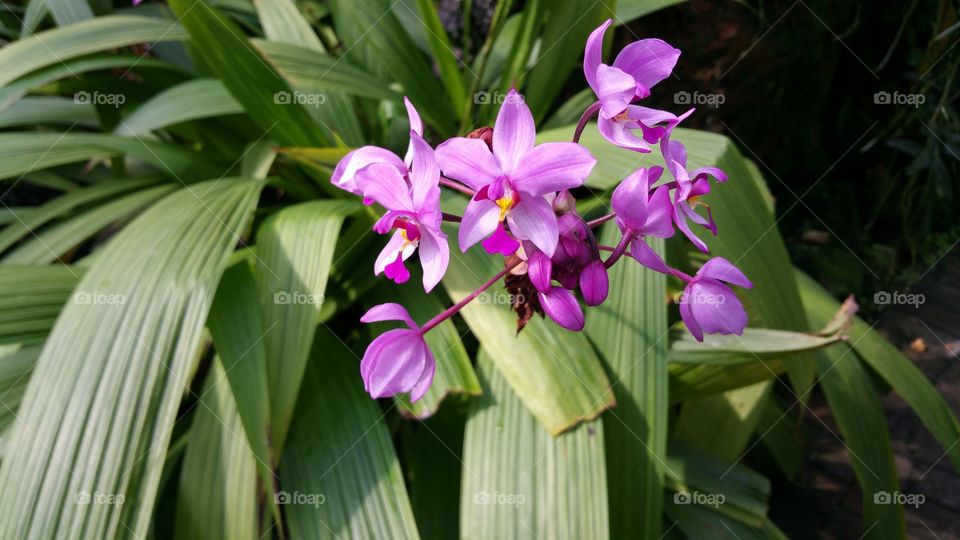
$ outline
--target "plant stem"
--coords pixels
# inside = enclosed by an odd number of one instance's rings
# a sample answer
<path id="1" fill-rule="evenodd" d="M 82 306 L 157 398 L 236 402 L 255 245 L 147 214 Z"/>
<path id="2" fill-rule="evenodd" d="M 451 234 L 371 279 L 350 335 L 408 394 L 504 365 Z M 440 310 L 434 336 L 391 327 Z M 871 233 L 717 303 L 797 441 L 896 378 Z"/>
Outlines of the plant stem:
<path id="1" fill-rule="evenodd" d="M 439 184 L 446 187 L 450 188 L 465 194 L 471 197 L 476 196 L 476 191 L 455 181 L 445 177 L 441 176 L 440 179 Z"/>
<path id="2" fill-rule="evenodd" d="M 578 123 L 572 140 L 574 143 L 578 143 L 585 127 L 588 122 L 601 108 L 600 102 L 595 102 L 587 107 L 583 113 Z"/>
<path id="3" fill-rule="evenodd" d="M 597 227 L 616 217 L 616 213 L 611 213 L 601 217 L 587 222 L 587 226 L 592 229 Z"/>
<path id="4" fill-rule="evenodd" d="M 442 212 L 442 215 L 443 221 L 454 222 L 461 222 L 461 216 L 459 216 L 445 212 Z"/>
<path id="5" fill-rule="evenodd" d="M 463 299 L 431 319 L 421 327 L 420 334 L 423 335 L 434 327 L 458 312 L 465 306 L 502 278 L 515 267 L 519 265 L 523 261 L 517 257 L 516 261 L 508 265 L 473 292 Z"/>
<path id="6" fill-rule="evenodd" d="M 618 245 L 613 249 L 611 254 L 604 263 L 605 267 L 608 269 L 613 266 L 626 251 L 629 244 L 636 236 L 635 232 L 628 229 L 623 235 Z"/>

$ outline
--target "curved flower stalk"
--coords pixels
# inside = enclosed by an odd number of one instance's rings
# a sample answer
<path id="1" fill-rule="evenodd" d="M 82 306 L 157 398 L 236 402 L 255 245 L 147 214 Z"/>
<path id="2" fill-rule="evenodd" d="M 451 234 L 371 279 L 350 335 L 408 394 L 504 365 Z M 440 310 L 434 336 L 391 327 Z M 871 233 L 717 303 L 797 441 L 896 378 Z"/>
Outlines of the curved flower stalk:
<path id="1" fill-rule="evenodd" d="M 390 303 L 374 307 L 360 320 L 365 323 L 390 320 L 405 322 L 405 327 L 389 330 L 370 342 L 360 366 L 367 391 L 374 399 L 408 392 L 413 402 L 423 396 L 432 382 L 436 362 L 423 336 L 502 279 L 517 299 L 518 331 L 537 313 L 571 332 L 584 329 L 584 306 L 593 307 L 605 303 L 609 292 L 608 270 L 626 255 L 648 269 L 675 277 L 686 284 L 679 306 L 682 320 L 696 340 L 709 333 L 741 334 L 747 322 L 746 312 L 730 286 L 753 287 L 745 275 L 726 259 L 714 257 L 693 276 L 671 267 L 647 244 L 647 237 L 670 239 L 678 228 L 699 250 L 707 251 L 707 245 L 692 232 L 689 221 L 718 233 L 710 208 L 699 200 L 711 190 L 710 177 L 723 183 L 727 176 L 715 166 L 688 171 L 684 144 L 670 139 L 674 128 L 694 111 L 690 110 L 679 116 L 634 105 L 670 74 L 681 52 L 657 39 L 641 40 L 625 47 L 610 66 L 601 62 L 602 35 L 610 25 L 609 20 L 594 31 L 586 42 L 584 74 L 599 100 L 584 111 L 571 142 L 536 144 L 533 117 L 517 90 L 509 91 L 492 128 L 484 127 L 438 144 L 435 151 L 423 138 L 424 128 L 413 106 L 405 100 L 411 125 L 410 142 L 404 160 L 388 150 L 368 145 L 351 152 L 338 164 L 331 179 L 334 184 L 387 209 L 374 226 L 376 233 L 393 235 L 376 260 L 374 271 L 402 284 L 411 275 L 403 263 L 418 250 L 423 269 L 423 286 L 429 293 L 442 278 L 449 260 L 448 242 L 440 226 L 444 220 L 459 223 L 458 239 L 463 252 L 480 242 L 488 253 L 503 256 L 504 268 L 479 288 L 419 327 L 401 305 Z M 640 168 L 627 175 L 612 192 L 609 214 L 587 222 L 578 214 L 573 190 L 583 185 L 597 161 L 578 141 L 588 120 L 599 113 L 598 127 L 607 142 L 642 153 L 658 145 L 666 165 Z M 469 197 L 463 216 L 441 213 L 440 197 L 442 187 Z M 599 246 L 593 229 L 612 220 L 622 235 L 616 246 Z M 700 204 L 707 208 L 706 218 L 695 212 Z M 673 179 L 662 180 L 666 170 Z"/>
<path id="2" fill-rule="evenodd" d="M 613 21 L 609 19 L 589 35 L 586 44 L 583 65 L 585 78 L 598 99 L 597 104 L 585 114 L 586 118 L 599 110 L 598 130 L 605 139 L 618 146 L 640 152 L 651 152 L 650 145 L 657 143 L 664 133 L 664 128 L 657 124 L 676 120 L 675 116 L 669 112 L 633 105 L 634 101 L 648 97 L 655 85 L 670 75 L 681 52 L 659 39 L 646 39 L 637 41 L 624 48 L 617 56 L 612 65 L 602 63 L 603 36 Z M 633 131 L 639 129 L 643 137 L 638 137 Z"/>

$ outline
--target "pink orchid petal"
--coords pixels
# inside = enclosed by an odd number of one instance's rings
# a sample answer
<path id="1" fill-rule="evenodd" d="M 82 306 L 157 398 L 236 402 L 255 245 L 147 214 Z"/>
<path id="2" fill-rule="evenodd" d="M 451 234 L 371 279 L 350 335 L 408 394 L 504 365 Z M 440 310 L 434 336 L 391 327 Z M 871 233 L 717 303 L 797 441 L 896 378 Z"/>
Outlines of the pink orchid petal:
<path id="1" fill-rule="evenodd" d="M 538 145 L 526 154 L 511 177 L 512 183 L 525 193 L 538 196 L 581 186 L 592 170 L 597 161 L 586 148 L 578 144 L 567 142 L 551 142 Z"/>
<path id="2" fill-rule="evenodd" d="M 423 206 L 431 191 L 435 190 L 439 193 L 438 187 L 440 174 L 440 170 L 437 164 L 434 151 L 426 141 L 413 131 L 410 131 L 412 155 L 412 168 L 409 175 L 411 185 L 413 207 L 418 209 Z"/>
<path id="3" fill-rule="evenodd" d="M 641 85 L 648 90 L 671 74 L 680 55 L 680 51 L 674 48 L 662 40 L 653 38 L 640 40 L 632 43 L 623 48 L 614 61 L 613 65 L 631 76 Z"/>
<path id="4" fill-rule="evenodd" d="M 749 289 L 753 287 L 752 283 L 741 270 L 728 260 L 722 257 L 713 257 L 695 274 L 698 276 L 714 279 Z"/>
<path id="5" fill-rule="evenodd" d="M 482 200 L 471 200 L 468 204 L 461 221 L 458 236 L 458 241 L 462 252 L 464 252 L 478 242 L 492 234 L 497 227 L 499 220 L 500 208 L 492 201 L 486 199 Z"/>
<path id="6" fill-rule="evenodd" d="M 418 332 L 402 329 L 394 329 L 380 335 L 370 344 L 361 362 L 361 373 L 364 377 L 365 386 L 369 394 L 375 398 L 389 397 L 411 390 L 422 377 L 426 363 L 426 345 Z"/>
<path id="7" fill-rule="evenodd" d="M 537 292 L 540 302 L 545 314 L 560 326 L 571 331 L 579 331 L 583 329 L 584 325 L 584 316 L 581 307 L 572 293 L 568 290 L 561 287 L 553 287 L 547 292 Z"/>
<path id="8" fill-rule="evenodd" d="M 396 168 L 384 163 L 374 163 L 360 170 L 357 174 L 357 185 L 362 191 L 365 196 L 371 198 L 381 205 L 390 210 L 414 213 L 415 209 L 410 194 L 409 186 Z"/>
<path id="9" fill-rule="evenodd" d="M 406 283 L 410 277 L 410 273 L 405 265 L 402 257 L 398 256 L 394 261 L 384 267 L 384 275 L 398 284 Z"/>
<path id="10" fill-rule="evenodd" d="M 682 207 L 688 207 L 687 203 L 682 201 L 674 205 L 673 220 L 679 230 L 702 252 L 707 253 L 709 250 L 707 246 L 691 229 L 684 214 Z"/>
<path id="11" fill-rule="evenodd" d="M 636 82 L 633 77 L 617 68 L 602 64 L 598 67 L 596 80 L 597 88 L 596 93 L 601 104 L 601 117 L 611 118 L 623 112 L 636 96 Z"/>
<path id="12" fill-rule="evenodd" d="M 398 229 L 393 235 L 384 247 L 375 262 L 374 267 L 375 275 L 379 275 L 384 272 L 386 266 L 396 260 L 397 256 L 400 254 L 406 243 L 406 241 Z"/>
<path id="13" fill-rule="evenodd" d="M 422 121 L 418 112 L 408 98 L 404 95 L 403 100 L 407 112 L 410 130 L 422 137 L 424 132 Z M 413 140 L 411 139 L 406 152 L 404 159 L 405 164 L 409 167 L 412 161 L 413 147 Z"/>
<path id="14" fill-rule="evenodd" d="M 694 337 L 698 341 L 703 342 L 703 330 L 697 322 L 690 304 L 682 299 L 681 300 L 679 308 L 682 319 L 688 330 Z M 684 291 L 683 298 L 686 298 L 689 289 L 689 285 Z"/>
<path id="15" fill-rule="evenodd" d="M 705 333 L 714 334 L 732 334 L 741 335 L 748 321 L 748 317 L 741 303 L 731 289 L 717 281 L 708 278 L 695 280 L 688 286 L 685 292 L 685 299 L 697 323 Z"/>
<path id="16" fill-rule="evenodd" d="M 653 236 L 661 238 L 669 238 L 673 236 L 674 230 L 672 221 L 673 207 L 669 195 L 669 189 L 665 186 L 656 188 L 647 205 L 647 210 L 646 221 L 643 226 L 636 229 L 639 234 L 647 236 Z"/>
<path id="17" fill-rule="evenodd" d="M 496 159 L 484 141 L 477 139 L 472 139 L 457 137 L 448 140 L 438 146 L 435 152 L 437 162 L 445 176 L 460 181 L 474 190 L 478 190 L 492 182 L 502 174 Z"/>
<path id="18" fill-rule="evenodd" d="M 511 223 L 511 231 L 519 238 L 529 240 L 538 248 L 548 256 L 552 257 L 556 249 L 559 234 L 557 220 L 550 204 L 543 197 L 526 196 L 510 211 Z"/>
<path id="19" fill-rule="evenodd" d="M 612 19 L 607 19 L 604 23 L 593 31 L 589 36 L 586 42 L 583 64 L 583 68 L 584 74 L 589 86 L 596 92 L 597 90 L 596 73 L 602 62 L 602 55 L 603 41 L 605 33 L 612 23 Z"/>
<path id="20" fill-rule="evenodd" d="M 331 177 L 331 181 L 335 186 L 357 195 L 362 195 L 362 190 L 357 186 L 356 175 L 358 171 L 373 163 L 385 163 L 394 167 L 401 175 L 406 173 L 406 166 L 393 152 L 376 146 L 364 146 L 347 153 L 338 163 Z"/>
<path id="21" fill-rule="evenodd" d="M 608 295 L 609 285 L 609 280 L 606 267 L 603 262 L 599 260 L 595 260 L 583 268 L 580 275 L 579 282 L 580 290 L 585 302 L 589 306 L 597 306 L 602 304 L 606 299 Z"/>
<path id="22" fill-rule="evenodd" d="M 419 328 L 410 316 L 407 310 L 401 305 L 397 303 L 384 303 L 372 307 L 361 317 L 360 322 L 365 323 L 369 323 L 387 321 L 403 321 L 412 330 L 418 330 Z"/>
<path id="23" fill-rule="evenodd" d="M 491 254 L 500 254 L 505 256 L 509 256 L 515 253 L 520 248 L 520 243 L 509 235 L 505 230 L 502 222 L 498 222 L 495 231 L 489 237 L 482 242 L 482 245 L 487 252 Z"/>
<path id="24" fill-rule="evenodd" d="M 425 359 L 423 371 L 420 379 L 409 392 L 410 401 L 415 402 L 421 399 L 429 389 L 432 384 L 436 370 L 435 360 L 429 348 L 425 346 Z"/>
<path id="25" fill-rule="evenodd" d="M 665 274 L 669 274 L 669 268 L 660 256 L 646 243 L 644 239 L 637 237 L 630 244 L 630 253 L 633 258 L 642 265 L 652 270 Z"/>
<path id="26" fill-rule="evenodd" d="M 547 292 L 550 287 L 552 268 L 551 259 L 533 246 L 529 252 L 527 261 L 528 267 L 528 275 L 531 282 L 538 291 L 543 292 Z"/>
<path id="27" fill-rule="evenodd" d="M 493 153 L 504 173 L 509 174 L 514 171 L 527 152 L 533 148 L 535 140 L 535 127 L 533 117 L 523 98 L 515 89 L 510 89 L 500 109 L 494 125 L 493 142 Z"/>
<path id="28" fill-rule="evenodd" d="M 443 276 L 449 264 L 449 250 L 447 238 L 442 232 L 425 228 L 419 243 L 419 255 L 423 271 L 423 284 L 425 291 L 429 293 L 439 282 Z"/>
<path id="29" fill-rule="evenodd" d="M 650 144 L 643 139 L 635 135 L 628 123 L 620 120 L 605 118 L 601 116 L 598 120 L 598 129 L 600 133 L 606 140 L 615 145 L 620 147 L 642 153 L 648 153 L 651 151 Z"/>

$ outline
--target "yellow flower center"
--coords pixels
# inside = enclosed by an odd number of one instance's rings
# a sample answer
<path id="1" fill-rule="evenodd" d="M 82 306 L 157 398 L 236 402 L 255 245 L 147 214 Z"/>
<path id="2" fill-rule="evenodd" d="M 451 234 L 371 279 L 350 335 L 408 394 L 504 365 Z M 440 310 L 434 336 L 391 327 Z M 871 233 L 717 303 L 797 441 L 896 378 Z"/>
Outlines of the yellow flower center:
<path id="1" fill-rule="evenodd" d="M 496 204 L 500 207 L 499 221 L 502 221 L 506 215 L 513 205 L 513 198 L 508 195 L 496 200 Z"/>

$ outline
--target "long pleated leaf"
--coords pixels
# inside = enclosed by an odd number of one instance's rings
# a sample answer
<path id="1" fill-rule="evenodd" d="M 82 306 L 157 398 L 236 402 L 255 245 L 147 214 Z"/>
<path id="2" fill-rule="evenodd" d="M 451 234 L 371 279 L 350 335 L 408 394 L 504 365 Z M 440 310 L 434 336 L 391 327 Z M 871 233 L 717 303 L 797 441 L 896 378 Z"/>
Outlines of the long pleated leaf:
<path id="1" fill-rule="evenodd" d="M 553 538 L 562 539 L 607 538 L 609 534 L 606 476 L 604 461 L 604 425 L 598 420 L 588 421 L 557 437 L 552 437 L 528 410 L 498 369 L 494 368 L 490 356 L 481 351 L 478 369 L 485 394 L 473 403 L 466 426 L 461 494 L 461 539 L 489 539 Z"/>
<path id="2" fill-rule="evenodd" d="M 18 429 L 10 440 L 10 450 L 0 467 L 0 537 L 120 538 L 145 536 L 149 526 L 163 462 L 180 399 L 197 362 L 204 323 L 213 294 L 229 254 L 249 218 L 261 184 L 238 179 L 200 184 L 165 198 L 135 220 L 107 246 L 81 280 L 75 292 L 90 295 L 86 302 L 67 303 L 47 340 L 18 414 Z"/>
<path id="3" fill-rule="evenodd" d="M 282 491 L 278 494 L 292 538 L 328 539 L 339 538 L 374 538 L 415 539 L 419 537 L 399 464 L 383 414 L 375 401 L 364 392 L 359 373 L 359 359 L 338 338 L 325 328 L 320 328 L 303 380 L 303 388 L 280 468 Z"/>
<path id="4" fill-rule="evenodd" d="M 40 267 L 0 265 L 0 344 L 13 344 L 36 343 L 44 340 L 52 328 L 60 312 L 66 303 L 71 300 L 71 294 L 83 273 L 83 268 L 64 266 Z M 81 296 L 75 300 L 82 302 L 85 298 Z"/>
<path id="5" fill-rule="evenodd" d="M 516 334 L 516 317 L 505 300 L 509 297 L 501 284 L 495 284 L 486 294 L 483 300 L 471 302 L 461 312 L 468 325 L 520 399 L 551 434 L 558 434 L 571 428 L 581 421 L 594 418 L 615 402 L 608 380 L 600 363 L 583 334 L 567 331 L 552 322 L 535 316 L 521 333 Z M 450 266 L 442 281 L 455 302 L 462 299 L 503 268 L 497 260 L 480 251 L 478 246 L 464 254 L 451 250 Z"/>
<path id="6" fill-rule="evenodd" d="M 220 82 L 214 79 L 199 78 L 191 80 L 169 88 L 151 98 L 138 107 L 133 114 L 122 120 L 114 132 L 123 136 L 143 136 L 154 130 L 181 122 L 230 114 L 238 114 L 243 112 L 243 108 L 224 87 Z"/>

